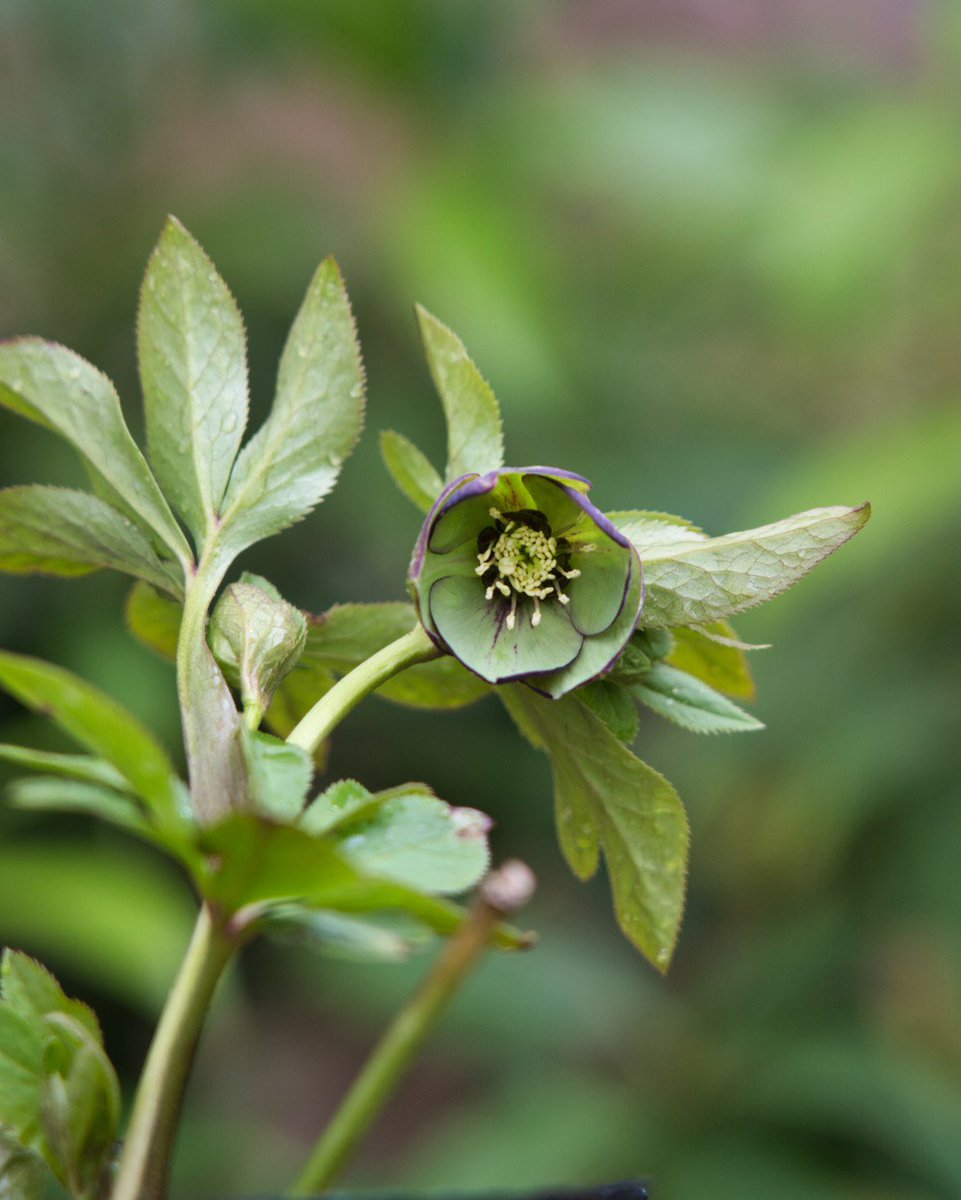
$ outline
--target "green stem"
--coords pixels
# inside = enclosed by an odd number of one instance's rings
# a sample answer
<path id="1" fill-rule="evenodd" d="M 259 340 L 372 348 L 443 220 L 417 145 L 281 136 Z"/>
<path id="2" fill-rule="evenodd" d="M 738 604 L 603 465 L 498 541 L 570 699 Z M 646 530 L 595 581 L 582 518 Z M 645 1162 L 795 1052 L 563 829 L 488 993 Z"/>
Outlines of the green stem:
<path id="1" fill-rule="evenodd" d="M 237 944 L 215 921 L 206 905 L 200 909 L 192 940 L 159 1022 L 136 1093 L 111 1200 L 166 1200 L 174 1138 L 186 1083 L 201 1029 L 218 981 Z"/>
<path id="2" fill-rule="evenodd" d="M 534 877 L 525 865 L 514 860 L 486 879 L 471 914 L 445 948 L 419 990 L 397 1016 L 363 1068 L 329 1126 L 320 1137 L 300 1177 L 286 1194 L 290 1197 L 311 1196 L 329 1186 L 352 1157 L 360 1141 L 399 1082 L 409 1063 L 489 944 L 498 922 L 527 902 L 534 889 Z"/>
<path id="3" fill-rule="evenodd" d="M 422 627 L 418 625 L 409 633 L 399 638 L 370 657 L 337 682 L 310 710 L 288 736 L 287 741 L 313 753 L 342 719 L 368 695 L 398 672 L 410 666 L 439 657 L 441 653 L 428 637 Z"/>

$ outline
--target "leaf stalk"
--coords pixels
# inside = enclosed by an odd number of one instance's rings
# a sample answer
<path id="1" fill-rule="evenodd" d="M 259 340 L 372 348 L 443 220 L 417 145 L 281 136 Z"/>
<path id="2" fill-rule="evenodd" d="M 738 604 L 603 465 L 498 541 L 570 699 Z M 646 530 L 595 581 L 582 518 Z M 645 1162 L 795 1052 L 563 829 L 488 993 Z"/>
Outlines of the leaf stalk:
<path id="1" fill-rule="evenodd" d="M 403 1076 L 409 1064 L 491 942 L 497 924 L 529 902 L 535 887 L 535 877 L 526 865 L 514 859 L 486 878 L 468 919 L 446 945 L 418 991 L 395 1018 L 362 1069 L 334 1117 L 318 1141 L 301 1175 L 286 1194 L 290 1198 L 311 1196 L 327 1188 L 349 1162 L 362 1139 Z"/>
<path id="2" fill-rule="evenodd" d="M 367 696 L 396 674 L 408 667 L 440 657 L 441 652 L 428 637 L 422 626 L 418 626 L 377 652 L 340 679 L 309 711 L 292 731 L 286 740 L 312 754 L 345 716 Z"/>

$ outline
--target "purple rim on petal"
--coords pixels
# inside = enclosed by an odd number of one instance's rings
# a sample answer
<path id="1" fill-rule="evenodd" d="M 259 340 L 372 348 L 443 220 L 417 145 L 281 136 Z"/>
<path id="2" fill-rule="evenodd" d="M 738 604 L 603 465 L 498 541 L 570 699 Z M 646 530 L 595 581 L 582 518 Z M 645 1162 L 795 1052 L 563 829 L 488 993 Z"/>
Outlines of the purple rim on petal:
<path id="1" fill-rule="evenodd" d="M 554 678 L 556 685 L 544 693 L 559 696 L 608 670 L 633 631 L 643 604 L 643 571 L 632 542 L 586 497 L 591 483 L 578 474 L 542 465 L 463 475 L 446 485 L 427 515 L 412 556 L 409 577 L 421 622 L 433 642 L 491 684 L 525 680 L 536 688 Z M 557 503 L 549 500 L 554 491 L 535 487 L 533 476 L 556 489 Z M 439 582 L 456 578 L 462 582 L 438 589 Z M 599 551 L 593 572 L 591 550 Z M 477 502 L 494 493 L 488 506 Z M 591 529 L 599 535 L 591 546 Z"/>

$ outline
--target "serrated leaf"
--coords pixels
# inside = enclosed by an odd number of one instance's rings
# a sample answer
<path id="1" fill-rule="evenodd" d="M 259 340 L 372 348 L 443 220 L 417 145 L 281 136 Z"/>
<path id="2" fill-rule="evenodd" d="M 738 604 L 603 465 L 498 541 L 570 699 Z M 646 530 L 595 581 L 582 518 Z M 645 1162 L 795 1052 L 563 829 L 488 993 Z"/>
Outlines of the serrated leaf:
<path id="1" fill-rule="evenodd" d="M 740 732 L 763 729 L 762 723 L 701 680 L 665 663 L 656 663 L 644 678 L 631 686 L 632 694 L 653 711 L 692 732 L 705 733 Z"/>
<path id="2" fill-rule="evenodd" d="M 334 782 L 311 801 L 301 817 L 300 827 L 313 835 L 324 834 L 360 815 L 366 814 L 383 802 L 384 796 L 372 793 L 356 780 L 346 779 Z"/>
<path id="3" fill-rule="evenodd" d="M 293 821 L 302 811 L 313 776 L 313 765 L 310 755 L 300 747 L 289 744 L 271 735 L 243 729 L 243 742 L 250 786 L 251 800 L 258 811 L 277 820 Z"/>
<path id="4" fill-rule="evenodd" d="M 343 463 L 355 445 L 363 425 L 364 378 L 352 313 L 344 284 L 336 263 L 330 257 L 319 266 L 293 325 L 281 358 L 275 402 L 267 421 L 243 450 L 232 473 L 226 497 L 220 539 L 225 556 L 233 557 L 248 546 L 278 532 L 305 516 L 333 487 Z"/>
<path id="5" fill-rule="evenodd" d="M 20 952 L 4 951 L 0 1008 L 0 1120 L 26 1149 L 37 1151 L 79 1200 L 92 1195 L 92 1182 L 100 1178 L 115 1137 L 120 1108 L 119 1085 L 103 1049 L 99 1025 L 88 1007 L 66 996 L 50 972 Z M 63 1130 L 80 1128 L 101 1130 L 102 1136 L 76 1145 L 59 1137 Z M 50 1120 L 52 1101 L 60 1120 L 53 1125 Z M 93 1091 L 85 1082 L 96 1077 Z"/>
<path id="6" fill-rule="evenodd" d="M 456 932 L 465 918 L 465 911 L 445 900 L 389 880 L 363 875 L 327 837 L 315 837 L 295 827 L 270 823 L 251 814 L 233 813 L 222 822 L 203 831 L 203 846 L 210 864 L 202 884 L 206 896 L 229 912 L 251 905 L 271 907 L 293 901 L 306 907 L 350 913 L 407 912 L 444 937 Z M 530 945 L 529 938 L 508 926 L 499 925 L 492 944 L 505 949 L 520 949 Z"/>
<path id="7" fill-rule="evenodd" d="M 449 482 L 469 472 L 485 473 L 503 467 L 503 435 L 499 408 L 492 390 L 468 355 L 462 341 L 446 326 L 421 306 L 416 308 L 422 339 L 431 374 L 443 406 L 447 425 L 448 449 L 445 480 Z"/>
<path id="8" fill-rule="evenodd" d="M 620 683 L 607 679 L 599 679 L 578 688 L 576 693 L 579 699 L 595 713 L 621 742 L 629 743 L 633 741 L 638 731 L 639 720 L 636 705 L 629 690 Z"/>
<path id="9" fill-rule="evenodd" d="M 270 915 L 266 930 L 287 940 L 297 940 L 330 957 L 365 962 L 402 962 L 435 942 L 435 935 L 430 928 L 404 913 L 385 913 L 372 916 L 355 916 L 339 913 L 303 909 L 295 905 L 278 906 Z"/>
<path id="10" fill-rule="evenodd" d="M 138 581 L 130 591 L 125 604 L 124 615 L 128 629 L 141 643 L 170 662 L 175 661 L 182 614 L 182 605 L 162 595 L 145 583 Z"/>
<path id="11" fill-rule="evenodd" d="M 301 665 L 344 674 L 398 637 L 409 632 L 418 623 L 413 605 L 397 602 L 377 604 L 349 604 L 336 606 L 311 621 Z M 379 688 L 376 693 L 378 697 L 417 708 L 442 709 L 462 707 L 479 699 L 490 691 L 490 686 L 470 672 L 452 657 L 445 657 L 409 668 Z"/>
<path id="12" fill-rule="evenodd" d="M 551 702 L 519 684 L 499 688 L 499 694 L 512 716 L 550 755 L 554 783 L 557 826 L 562 849 L 576 875 L 588 879 L 598 867 L 600 849 L 604 851 L 618 922 L 626 936 L 662 972 L 670 962 L 683 911 L 689 826 L 675 789 L 655 770 L 635 757 L 575 695 Z"/>
<path id="13" fill-rule="evenodd" d="M 631 540 L 643 560 L 645 553 L 658 546 L 707 540 L 707 535 L 687 519 L 669 514 L 639 510 L 608 512 L 607 518 Z"/>
<path id="14" fill-rule="evenodd" d="M 755 699 L 756 689 L 745 652 L 739 646 L 720 643 L 705 634 L 713 633 L 732 639 L 737 638 L 734 629 L 726 622 L 717 622 L 707 627 L 705 631 L 683 628 L 673 630 L 674 647 L 667 659 L 668 664 L 696 677 L 717 690 L 748 701 Z"/>
<path id="15" fill-rule="evenodd" d="M 182 595 L 182 584 L 179 566 L 162 562 L 142 528 L 109 504 L 90 494 L 70 489 L 32 485 L 0 490 L 0 570 L 12 573 L 42 573 L 66 576 L 85 574 L 103 568 L 116 570 L 140 578 L 171 594 Z"/>
<path id="16" fill-rule="evenodd" d="M 413 792 L 389 799 L 377 807 L 366 820 L 353 822 L 340 832 L 339 849 L 354 865 L 366 873 L 398 882 L 431 894 L 458 894 L 475 885 L 485 873 L 490 862 L 486 837 L 490 821 L 476 810 L 452 807 L 430 794 Z"/>
<path id="17" fill-rule="evenodd" d="M 0 651 L 0 686 L 28 707 L 46 716 L 82 745 L 111 764 L 124 778 L 135 793 L 146 801 L 162 826 L 181 826 L 181 785 L 165 752 L 142 725 L 108 696 L 68 671 L 40 660 Z"/>
<path id="18" fill-rule="evenodd" d="M 22 952 L 5 949 L 0 967 L 0 991 L 3 1003 L 26 1020 L 36 1022 L 50 1014 L 59 1013 L 70 1018 L 82 1027 L 99 1043 L 102 1039 L 99 1022 L 91 1009 L 80 1001 L 68 998 L 51 972 L 41 964 Z"/>
<path id="19" fill-rule="evenodd" d="M 678 541 L 657 546 L 642 552 L 646 592 L 642 621 L 645 626 L 666 627 L 708 624 L 763 603 L 789 588 L 863 527 L 870 515 L 869 504 L 855 508 L 831 507 L 811 510 L 763 527 L 700 541 Z"/>
<path id="20" fill-rule="evenodd" d="M 0 762 L 55 776 L 99 785 L 117 790 L 129 790 L 129 784 L 121 774 L 106 761 L 87 755 L 78 755 L 44 751 L 8 744 L 0 744 Z"/>
<path id="21" fill-rule="evenodd" d="M 427 513 L 443 489 L 443 480 L 423 453 L 406 436 L 391 430 L 380 433 L 380 450 L 384 465 L 402 493 L 422 512 Z"/>
<path id="22" fill-rule="evenodd" d="M 355 780 L 340 780 L 331 785 L 308 806 L 299 825 L 310 833 L 332 835 L 347 858 L 364 872 L 405 883 L 421 891 L 453 894 L 469 889 L 486 871 L 490 860 L 486 837 L 491 823 L 487 817 L 473 809 L 451 807 L 422 784 L 407 784 L 379 793 L 371 793 Z"/>
<path id="23" fill-rule="evenodd" d="M 137 324 L 139 362 L 147 429 L 148 454 L 159 482 L 187 522 L 200 548 L 212 530 L 245 429 L 248 404 L 245 335 L 241 315 L 230 293 L 206 254 L 183 226 L 169 217 L 146 269 Z"/>
<path id="24" fill-rule="evenodd" d="M 84 458 L 98 495 L 154 532 L 178 560 L 190 561 L 190 549 L 158 485 L 126 425 L 115 388 L 107 377 L 68 348 L 36 338 L 24 338 L 0 343 L 0 404 L 62 436 Z"/>
<path id="25" fill-rule="evenodd" d="M 307 635 L 307 620 L 301 612 L 262 585 L 243 581 L 231 585 L 225 590 L 212 615 L 208 635 L 210 647 L 230 683 L 239 690 L 244 708 L 254 706 L 261 714 L 268 709 L 276 689 L 300 657 Z"/>
<path id="26" fill-rule="evenodd" d="M 44 1037 L 38 1027 L 5 1004 L 0 1004 L 0 1125 L 9 1127 L 23 1144 L 32 1148 L 36 1143 L 40 1125 L 40 1089 L 43 1071 Z"/>

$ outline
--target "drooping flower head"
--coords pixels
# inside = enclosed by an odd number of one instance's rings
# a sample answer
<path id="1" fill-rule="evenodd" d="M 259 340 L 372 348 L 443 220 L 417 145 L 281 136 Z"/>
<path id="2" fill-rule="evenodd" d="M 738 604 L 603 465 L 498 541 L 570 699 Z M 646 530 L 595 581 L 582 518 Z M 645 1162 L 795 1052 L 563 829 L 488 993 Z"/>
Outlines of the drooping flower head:
<path id="1" fill-rule="evenodd" d="M 410 569 L 411 586 L 424 627 L 437 644 L 491 684 L 521 679 L 548 695 L 558 697 L 605 671 L 621 651 L 637 625 L 643 599 L 642 568 L 633 544 L 587 499 L 588 480 L 555 468 L 534 466 L 459 477 L 444 489 L 427 517 L 416 546 Z"/>

